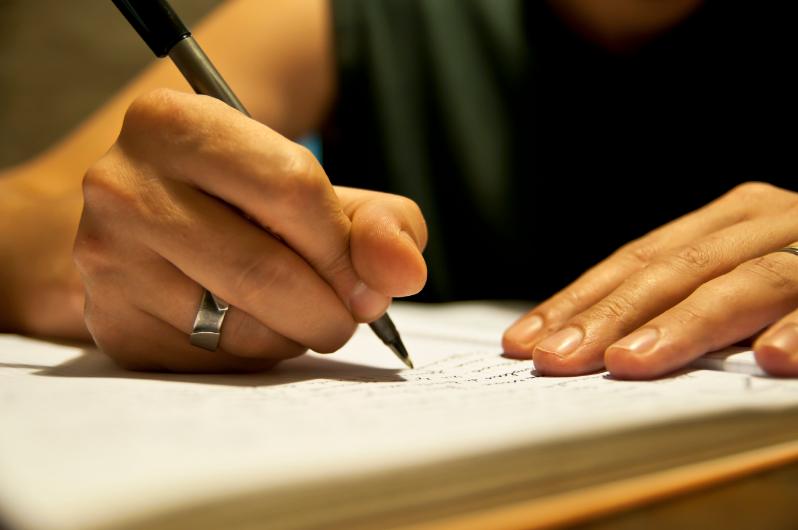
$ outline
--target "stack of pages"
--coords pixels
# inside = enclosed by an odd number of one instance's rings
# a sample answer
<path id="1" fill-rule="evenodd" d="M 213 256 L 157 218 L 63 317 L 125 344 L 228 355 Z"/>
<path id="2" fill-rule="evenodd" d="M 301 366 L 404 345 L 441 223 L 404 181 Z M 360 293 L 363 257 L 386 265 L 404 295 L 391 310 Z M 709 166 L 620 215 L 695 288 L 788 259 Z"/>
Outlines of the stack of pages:
<path id="1" fill-rule="evenodd" d="M 499 344 L 502 329 L 519 315 L 519 309 L 496 304 L 472 303 L 437 306 L 396 304 L 391 313 L 418 368 L 409 371 L 364 327 L 341 352 L 330 355 L 311 354 L 285 363 L 268 373 L 242 376 L 203 376 L 144 374 L 123 371 L 94 350 L 7 335 L 0 337 L 0 519 L 12 529 L 228 528 L 260 524 L 270 528 L 317 529 L 397 528 L 491 509 L 782 443 L 798 437 L 798 380 L 773 380 L 757 370 L 750 352 L 734 351 L 705 359 L 690 369 L 654 382 L 618 381 L 604 373 L 568 378 L 537 377 L 532 362 L 504 359 Z"/>

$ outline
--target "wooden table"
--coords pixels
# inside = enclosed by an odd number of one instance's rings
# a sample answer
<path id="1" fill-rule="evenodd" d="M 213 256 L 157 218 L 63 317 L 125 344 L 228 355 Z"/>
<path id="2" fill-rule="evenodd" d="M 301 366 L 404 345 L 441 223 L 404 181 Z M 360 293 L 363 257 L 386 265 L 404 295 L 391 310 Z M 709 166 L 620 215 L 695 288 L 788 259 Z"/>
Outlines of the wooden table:
<path id="1" fill-rule="evenodd" d="M 415 526 L 408 530 L 533 530 L 553 528 L 567 528 L 575 530 L 605 530 L 628 529 L 663 530 L 692 528 L 733 530 L 764 529 L 798 529 L 798 439 L 788 442 L 714 460 L 539 499 L 482 513 L 465 515 L 444 521 L 437 521 Z"/>

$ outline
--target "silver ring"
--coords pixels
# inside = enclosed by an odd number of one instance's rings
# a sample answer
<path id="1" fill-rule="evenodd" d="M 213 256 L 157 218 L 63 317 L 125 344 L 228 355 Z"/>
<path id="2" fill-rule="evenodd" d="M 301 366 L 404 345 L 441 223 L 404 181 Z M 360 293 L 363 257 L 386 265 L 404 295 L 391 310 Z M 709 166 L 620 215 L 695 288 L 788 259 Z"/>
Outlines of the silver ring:
<path id="1" fill-rule="evenodd" d="M 229 305 L 223 300 L 206 289 L 203 293 L 195 319 L 190 339 L 192 345 L 211 351 L 215 351 L 218 347 L 220 339 L 221 329 L 226 314 L 229 309 Z"/>
<path id="2" fill-rule="evenodd" d="M 789 246 L 777 250 L 773 252 L 783 252 L 790 253 L 796 255 L 798 255 L 798 247 L 796 247 Z"/>

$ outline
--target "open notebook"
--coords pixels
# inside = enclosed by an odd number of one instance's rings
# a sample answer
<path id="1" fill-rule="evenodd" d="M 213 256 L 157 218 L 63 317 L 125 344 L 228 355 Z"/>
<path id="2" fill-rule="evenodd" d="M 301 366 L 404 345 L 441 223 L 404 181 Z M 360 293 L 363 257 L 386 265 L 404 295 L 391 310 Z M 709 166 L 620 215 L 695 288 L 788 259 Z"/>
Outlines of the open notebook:
<path id="1" fill-rule="evenodd" d="M 572 378 L 536 378 L 532 364 L 500 357 L 499 336 L 521 310 L 500 305 L 471 303 L 437 306 L 398 304 L 391 311 L 418 368 L 407 371 L 365 327 L 338 353 L 326 356 L 312 354 L 283 364 L 270 373 L 242 376 L 147 375 L 123 371 L 95 351 L 12 336 L 0 336 L 0 518 L 13 529 L 218 528 L 268 521 L 268 528 L 392 528 L 474 511 L 717 457 L 797 438 L 798 432 L 798 380 L 770 379 L 757 371 L 750 352 L 731 352 L 702 361 L 701 366 L 655 382 L 617 382 L 604 373 Z"/>

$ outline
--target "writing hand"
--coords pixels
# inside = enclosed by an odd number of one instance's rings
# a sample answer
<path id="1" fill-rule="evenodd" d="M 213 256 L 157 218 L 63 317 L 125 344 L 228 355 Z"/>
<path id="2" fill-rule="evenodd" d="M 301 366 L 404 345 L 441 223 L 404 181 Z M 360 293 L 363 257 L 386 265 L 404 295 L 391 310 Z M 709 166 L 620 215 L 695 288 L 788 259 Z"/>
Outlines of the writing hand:
<path id="1" fill-rule="evenodd" d="M 537 369 L 544 374 L 571 375 L 596 371 L 605 366 L 616 377 L 636 379 L 654 378 L 678 369 L 701 355 L 753 336 L 769 327 L 754 343 L 757 361 L 768 373 L 798 377 L 798 257 L 775 250 L 798 242 L 798 194 L 762 183 L 746 183 L 708 205 L 670 223 L 625 246 L 516 322 L 504 333 L 503 347 L 510 356 L 533 358 Z"/>
<path id="2" fill-rule="evenodd" d="M 322 352 L 335 351 L 349 339 L 357 322 L 373 321 L 385 311 L 392 297 L 416 293 L 425 283 L 426 269 L 420 251 L 426 243 L 426 227 L 418 207 L 411 200 L 388 194 L 333 187 L 319 164 L 307 150 L 213 98 L 159 90 L 138 98 L 128 109 L 120 136 L 112 149 L 87 172 L 84 181 L 84 208 L 73 253 L 86 287 L 85 323 L 99 347 L 124 366 L 144 370 L 213 371 L 261 369 L 310 349 Z M 203 286 L 231 304 L 222 332 L 219 350 L 213 353 L 189 345 L 189 338 Z"/>

